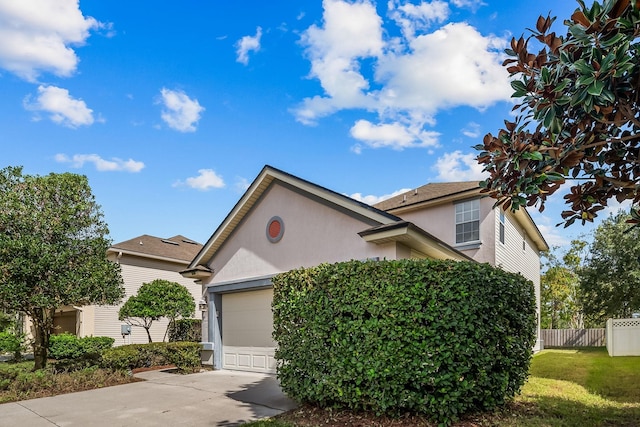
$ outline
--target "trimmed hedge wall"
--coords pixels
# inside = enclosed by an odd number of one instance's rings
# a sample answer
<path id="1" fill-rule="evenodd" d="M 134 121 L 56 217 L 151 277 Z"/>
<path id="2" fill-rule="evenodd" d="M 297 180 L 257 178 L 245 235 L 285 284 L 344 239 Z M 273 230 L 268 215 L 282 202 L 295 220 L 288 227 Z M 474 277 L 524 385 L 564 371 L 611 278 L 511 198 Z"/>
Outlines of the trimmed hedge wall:
<path id="1" fill-rule="evenodd" d="M 179 371 L 184 372 L 194 372 L 201 367 L 200 349 L 200 344 L 195 342 L 157 342 L 159 343 L 138 344 L 134 344 L 111 348 L 103 353 L 101 365 L 106 368 L 117 370 L 133 370 L 131 369 L 175 364 Z"/>
<path id="2" fill-rule="evenodd" d="M 277 373 L 283 390 L 295 400 L 321 406 L 371 411 L 378 414 L 397 415 L 408 412 L 427 414 L 435 421 L 447 423 L 470 411 L 493 409 L 518 393 L 527 376 L 536 332 L 536 304 L 533 284 L 520 275 L 508 273 L 485 264 L 428 260 L 400 260 L 396 261 L 346 262 L 287 272 L 273 278 L 274 339 L 279 343 L 275 355 L 278 362 Z"/>

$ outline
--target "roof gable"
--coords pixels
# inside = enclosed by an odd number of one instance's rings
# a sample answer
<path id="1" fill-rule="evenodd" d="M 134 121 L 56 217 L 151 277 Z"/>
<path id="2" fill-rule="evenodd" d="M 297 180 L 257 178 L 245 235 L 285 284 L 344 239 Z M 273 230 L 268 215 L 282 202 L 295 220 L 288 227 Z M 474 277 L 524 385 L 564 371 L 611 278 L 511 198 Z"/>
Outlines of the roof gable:
<path id="1" fill-rule="evenodd" d="M 205 266 L 216 252 L 220 248 L 269 188 L 276 182 L 295 191 L 303 196 L 319 200 L 339 210 L 361 219 L 372 226 L 402 221 L 397 216 L 378 209 L 369 205 L 277 169 L 267 165 L 262 170 L 241 198 L 195 257 L 189 266 L 190 270 L 199 265 Z"/>

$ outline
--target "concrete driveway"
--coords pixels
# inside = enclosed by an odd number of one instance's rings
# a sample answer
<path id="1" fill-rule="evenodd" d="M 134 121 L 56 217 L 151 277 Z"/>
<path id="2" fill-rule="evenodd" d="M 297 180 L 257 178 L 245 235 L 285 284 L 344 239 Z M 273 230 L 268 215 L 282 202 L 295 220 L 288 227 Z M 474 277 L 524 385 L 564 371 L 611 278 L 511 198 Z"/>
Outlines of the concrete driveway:
<path id="1" fill-rule="evenodd" d="M 273 375 L 226 371 L 212 371 L 188 375 L 181 375 L 158 371 L 152 371 L 135 375 L 147 381 L 87 391 L 5 404 L 0 404 L 0 426 L 49 427 L 90 426 L 235 426 L 250 421 L 275 415 L 295 407 L 295 403 L 284 395 Z"/>

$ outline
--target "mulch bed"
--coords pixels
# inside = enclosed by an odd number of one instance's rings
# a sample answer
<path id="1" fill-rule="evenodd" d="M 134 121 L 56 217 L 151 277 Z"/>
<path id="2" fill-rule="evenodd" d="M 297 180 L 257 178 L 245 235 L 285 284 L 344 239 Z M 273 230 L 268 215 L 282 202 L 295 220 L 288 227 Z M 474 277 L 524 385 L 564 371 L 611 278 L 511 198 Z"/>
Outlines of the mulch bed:
<path id="1" fill-rule="evenodd" d="M 319 426 L 332 427 L 342 427 L 346 426 L 355 427 L 437 427 L 437 423 L 430 422 L 427 418 L 419 415 L 407 414 L 397 418 L 392 418 L 369 413 L 320 408 L 309 405 L 305 405 L 274 417 L 291 423 L 298 427 L 315 427 Z M 486 427 L 499 425 L 502 419 L 517 417 L 525 409 L 516 404 L 512 404 L 503 409 L 491 414 L 474 414 L 468 415 L 458 422 L 454 423 L 451 427 Z"/>

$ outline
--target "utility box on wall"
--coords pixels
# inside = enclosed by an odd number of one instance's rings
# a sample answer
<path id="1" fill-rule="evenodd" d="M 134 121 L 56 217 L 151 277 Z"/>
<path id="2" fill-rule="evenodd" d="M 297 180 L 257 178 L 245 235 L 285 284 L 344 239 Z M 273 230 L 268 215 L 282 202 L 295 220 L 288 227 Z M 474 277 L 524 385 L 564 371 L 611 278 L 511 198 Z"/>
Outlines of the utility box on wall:
<path id="1" fill-rule="evenodd" d="M 124 338 L 125 335 L 130 335 L 131 333 L 131 325 L 125 324 L 126 325 L 121 325 L 121 336 L 122 334 Z"/>

